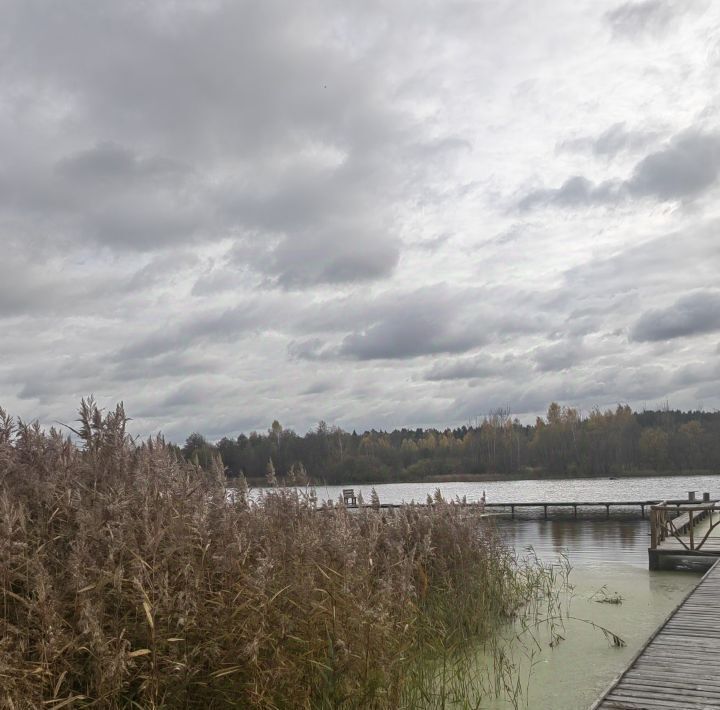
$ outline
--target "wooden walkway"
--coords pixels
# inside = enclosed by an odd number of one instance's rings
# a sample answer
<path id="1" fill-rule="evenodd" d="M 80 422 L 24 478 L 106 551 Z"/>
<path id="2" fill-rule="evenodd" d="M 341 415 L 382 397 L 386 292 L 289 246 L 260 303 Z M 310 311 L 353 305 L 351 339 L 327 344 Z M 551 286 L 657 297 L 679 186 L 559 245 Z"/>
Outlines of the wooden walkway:
<path id="1" fill-rule="evenodd" d="M 651 538 L 648 550 L 650 570 L 671 568 L 689 558 L 705 558 L 709 561 L 720 556 L 720 508 L 716 500 L 701 503 L 679 504 L 664 502 L 650 507 L 650 528 Z"/>
<path id="2" fill-rule="evenodd" d="M 544 517 L 548 519 L 548 510 L 553 508 L 558 509 L 565 509 L 572 508 L 575 517 L 577 518 L 578 508 L 605 508 L 607 517 L 610 517 L 610 511 L 611 507 L 620 508 L 640 508 L 642 517 L 645 517 L 645 509 L 651 507 L 657 501 L 645 500 L 635 501 L 553 501 L 531 502 L 487 502 L 484 508 L 491 509 L 510 509 L 512 517 L 515 517 L 515 509 L 532 508 L 540 508 L 544 509 Z"/>
<path id="3" fill-rule="evenodd" d="M 713 566 L 653 635 L 603 696 L 590 710 L 694 710 L 720 708 L 720 561 Z"/>
<path id="4" fill-rule="evenodd" d="M 468 501 L 459 504 L 469 508 L 480 508 L 490 511 L 499 512 L 510 511 L 513 518 L 517 509 L 543 509 L 545 518 L 548 518 L 548 511 L 572 509 L 576 518 L 579 510 L 591 508 L 605 510 L 608 518 L 612 507 L 621 509 L 634 508 L 639 509 L 641 515 L 645 518 L 645 510 L 658 503 L 657 501 L 649 500 L 633 500 L 631 501 L 541 501 L 519 502 L 492 502 Z M 343 495 L 344 503 L 350 508 L 370 508 L 391 509 L 403 508 L 407 505 L 427 506 L 426 502 L 396 503 L 382 503 L 375 505 L 365 502 L 361 504 L 357 503 L 357 497 Z M 456 504 L 455 500 L 449 499 L 449 503 Z"/>

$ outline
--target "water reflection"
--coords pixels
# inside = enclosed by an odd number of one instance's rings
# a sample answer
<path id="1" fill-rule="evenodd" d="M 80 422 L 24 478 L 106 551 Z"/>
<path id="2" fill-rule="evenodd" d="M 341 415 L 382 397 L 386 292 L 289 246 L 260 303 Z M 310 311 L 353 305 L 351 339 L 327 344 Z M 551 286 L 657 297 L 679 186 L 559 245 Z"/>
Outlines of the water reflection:
<path id="1" fill-rule="evenodd" d="M 619 532 L 621 541 L 626 548 L 635 547 L 635 542 L 638 536 L 638 531 L 636 526 L 632 525 L 621 525 Z M 643 548 L 649 544 L 649 540 L 643 539 Z"/>
<path id="2" fill-rule="evenodd" d="M 575 523 L 563 520 L 550 520 L 550 534 L 553 545 L 555 549 L 573 548 L 577 547 L 576 543 L 580 541 L 580 527 Z"/>
<path id="3" fill-rule="evenodd" d="M 647 520 L 619 518 L 582 520 L 568 519 L 535 519 L 515 520 L 497 517 L 492 520 L 503 538 L 520 553 L 531 546 L 541 559 L 551 562 L 562 553 L 568 556 L 573 567 L 601 563 L 626 565 L 647 569 L 647 549 L 649 542 L 649 529 Z"/>

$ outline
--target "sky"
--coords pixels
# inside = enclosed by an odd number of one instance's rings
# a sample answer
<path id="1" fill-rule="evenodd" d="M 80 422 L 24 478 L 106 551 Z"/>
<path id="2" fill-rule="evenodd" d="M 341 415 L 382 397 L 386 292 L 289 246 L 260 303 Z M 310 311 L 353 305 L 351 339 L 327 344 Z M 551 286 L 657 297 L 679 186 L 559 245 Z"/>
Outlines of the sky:
<path id="1" fill-rule="evenodd" d="M 321 420 L 349 429 L 461 425 L 501 407 L 529 422 L 553 401 L 587 410 L 617 406 L 717 409 L 720 396 L 720 3 L 709 0 L 298 0 L 226 1 L 0 0 L 0 405 L 22 419 L 72 423 L 80 398 L 92 393 L 104 407 L 122 400 L 138 435 L 161 431 L 178 442 L 195 430 L 213 439 L 267 428 L 274 419 L 302 434 Z"/>

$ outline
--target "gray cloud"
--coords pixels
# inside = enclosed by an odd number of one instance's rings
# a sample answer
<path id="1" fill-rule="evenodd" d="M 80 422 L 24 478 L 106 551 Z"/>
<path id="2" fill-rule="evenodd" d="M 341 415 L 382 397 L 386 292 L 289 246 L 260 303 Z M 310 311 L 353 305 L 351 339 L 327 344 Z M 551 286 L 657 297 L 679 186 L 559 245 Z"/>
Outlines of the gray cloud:
<path id="1" fill-rule="evenodd" d="M 464 353 L 491 341 L 498 343 L 542 331 L 548 327 L 548 316 L 536 309 L 542 305 L 527 303 L 525 294 L 494 294 L 477 287 L 458 287 L 440 283 L 413 290 L 384 292 L 360 304 L 344 299 L 334 299 L 300 311 L 295 317 L 294 327 L 300 332 L 310 329 L 324 332 L 326 337 L 297 338 L 290 343 L 288 351 L 293 358 L 311 360 L 409 360 L 423 356 Z M 501 313 L 500 302 L 513 309 L 513 313 Z"/>
<path id="2" fill-rule="evenodd" d="M 700 291 L 682 297 L 669 307 L 649 310 L 640 317 L 633 327 L 631 333 L 631 338 L 636 341 L 656 341 L 695 336 L 720 330 L 720 291 Z"/>
<path id="3" fill-rule="evenodd" d="M 124 199 L 118 196 L 101 206 L 89 209 L 87 214 L 79 221 L 78 228 L 89 238 L 104 246 L 108 246 L 115 250 L 125 249 L 149 252 L 162 248 L 177 246 L 195 239 L 201 230 L 203 222 L 203 213 L 189 205 L 176 205 L 172 200 L 136 198 Z"/>
<path id="4" fill-rule="evenodd" d="M 300 233 L 284 237 L 276 247 L 267 251 L 255 264 L 277 284 L 286 288 L 300 288 L 315 284 L 334 284 L 370 281 L 390 276 L 398 263 L 400 252 L 399 240 L 380 229 L 365 231 L 349 224 L 339 224 L 334 229 L 329 224 L 324 230 Z"/>
<path id="5" fill-rule="evenodd" d="M 126 284 L 126 275 L 116 269 L 105 269 L 102 264 L 94 272 L 88 273 L 77 263 L 68 264 L 50 250 L 44 250 L 34 245 L 3 237 L 2 245 L 4 253 L 0 263 L 0 320 L 25 316 L 41 318 L 52 315 L 62 317 L 68 314 L 85 315 L 100 307 L 109 312 L 115 309 L 114 301 L 123 295 Z"/>
<path id="6" fill-rule="evenodd" d="M 328 392 L 332 392 L 336 387 L 336 383 L 326 380 L 319 380 L 314 382 L 300 392 L 301 396 L 324 394 Z"/>
<path id="7" fill-rule="evenodd" d="M 708 383 L 713 384 L 717 383 L 720 378 L 720 363 L 702 362 L 693 362 L 675 369 L 671 375 L 671 386 L 680 389 L 684 389 L 696 385 L 702 385 Z"/>
<path id="8" fill-rule="evenodd" d="M 305 319 L 327 330 L 346 332 L 337 344 L 318 337 L 291 342 L 290 352 L 293 357 L 313 360 L 344 359 L 369 360 L 403 360 L 431 354 L 464 352 L 484 343 L 486 336 L 481 319 L 468 307 L 480 294 L 479 290 L 451 288 L 445 284 L 437 284 L 402 293 L 383 294 L 352 314 L 345 311 L 343 302 L 326 304 L 318 309 L 322 314 L 321 319 Z"/>
<path id="9" fill-rule="evenodd" d="M 634 152 L 645 148 L 653 143 L 658 138 L 658 132 L 651 130 L 629 129 L 623 121 L 614 124 L 596 136 L 587 136 L 564 140 L 558 144 L 557 149 L 563 151 L 589 152 L 598 157 L 612 158 L 622 152 L 629 151 Z"/>
<path id="10" fill-rule="evenodd" d="M 687 287 L 687 273 L 693 273 L 702 284 L 712 284 L 720 254 L 720 241 L 716 238 L 720 227 L 719 221 L 712 220 L 698 225 L 691 224 L 681 230 L 649 239 L 638 238 L 638 243 L 625 244 L 608 255 L 597 254 L 580 264 L 565 271 L 563 275 L 563 285 L 559 294 L 561 302 L 567 299 L 567 294 L 583 294 L 575 302 L 590 304 L 590 313 L 597 317 L 618 312 L 622 299 L 632 298 L 633 294 L 648 292 L 656 297 L 663 296 L 669 288 L 672 292 L 685 291 Z"/>
<path id="11" fill-rule="evenodd" d="M 720 134 L 703 132 L 698 130 L 687 130 L 677 135 L 661 149 L 648 155 L 637 163 L 629 180 L 612 180 L 597 184 L 580 175 L 567 179 L 559 188 L 544 188 L 533 191 L 521 198 L 517 205 L 520 210 L 528 210 L 538 206 L 554 206 L 562 208 L 574 208 L 622 203 L 629 198 L 652 198 L 660 201 L 693 200 L 716 184 L 720 170 Z"/>
<path id="12" fill-rule="evenodd" d="M 566 370 L 576 365 L 589 356 L 588 350 L 580 339 L 571 339 L 570 340 L 558 342 L 550 345 L 535 348 L 532 354 L 536 364 L 537 369 L 543 372 L 550 372 Z"/>
<path id="13" fill-rule="evenodd" d="M 315 361 L 330 360 L 337 357 L 337 349 L 323 339 L 316 337 L 290 341 L 287 348 L 289 357 L 300 360 Z"/>
<path id="14" fill-rule="evenodd" d="M 223 360 L 217 357 L 210 357 L 194 352 L 176 352 L 152 357 L 122 359 L 111 364 L 107 375 L 108 379 L 115 383 L 124 383 L 147 379 L 178 378 L 196 375 L 213 375 L 223 372 Z"/>
<path id="15" fill-rule="evenodd" d="M 270 327 L 272 320 L 272 305 L 255 300 L 223 311 L 214 311 L 180 319 L 164 328 L 156 329 L 151 333 L 124 346 L 113 354 L 113 360 L 117 362 L 132 360 L 143 362 L 147 359 L 185 349 L 207 342 L 233 342 L 263 327 Z"/>
<path id="16" fill-rule="evenodd" d="M 5 43 L 13 84 L 28 92 L 50 92 L 53 101 L 70 103 L 74 115 L 66 133 L 73 148 L 43 162 L 31 146 L 16 145 L 7 155 L 7 176 L 0 175 L 7 208 L 30 231 L 39 232 L 50 218 L 71 243 L 77 236 L 112 249 L 149 251 L 175 247 L 183 243 L 209 244 L 242 235 L 244 243 L 233 256 L 236 267 L 256 269 L 269 285 L 297 288 L 383 279 L 392 274 L 399 260 L 398 208 L 423 194 L 423 173 L 451 170 L 448 159 L 470 146 L 462 136 L 439 134 L 393 100 L 395 86 L 378 61 L 326 36 L 315 36 L 318 17 L 332 23 L 325 7 L 289 13 L 282 2 L 270 2 L 259 8 L 222 2 L 206 11 L 181 4 L 159 11 L 125 9 L 100 3 L 91 11 L 78 7 L 63 13 L 41 3 L 10 3 L 5 26 L 11 37 L 34 36 L 38 41 Z M 329 14 L 344 21 L 346 12 L 339 7 Z M 105 37 L 108 26 L 114 27 L 111 47 Z M 112 51 L 112 47 L 133 47 L 132 51 Z M 317 41 L 307 42 L 310 26 Z"/>
<path id="17" fill-rule="evenodd" d="M 551 189 L 542 189 L 536 190 L 523 197 L 518 204 L 520 210 L 528 210 L 538 206 L 551 205 L 563 208 L 575 208 L 593 205 L 608 204 L 615 202 L 619 199 L 621 192 L 617 183 L 608 182 L 596 185 L 583 176 L 574 176 L 566 180 L 559 188 Z"/>
<path id="18" fill-rule="evenodd" d="M 446 322 L 441 314 L 430 314 L 417 311 L 409 311 L 396 318 L 388 318 L 372 326 L 364 332 L 352 333 L 344 339 L 339 351 L 339 355 L 364 360 L 406 358 L 443 353 L 460 353 L 480 345 L 485 341 L 482 332 L 468 332 L 454 324 Z"/>
<path id="19" fill-rule="evenodd" d="M 449 243 L 452 239 L 452 234 L 447 233 L 443 233 L 434 237 L 409 245 L 417 249 L 431 252 L 435 252 Z"/>
<path id="20" fill-rule="evenodd" d="M 547 316 L 538 312 L 536 306 L 525 301 L 523 293 L 514 293 L 511 298 L 478 288 L 460 288 L 441 283 L 404 293 L 385 294 L 358 318 L 363 325 L 345 336 L 336 351 L 326 346 L 316 353 L 328 358 L 336 353 L 337 357 L 361 360 L 410 359 L 422 356 L 465 353 L 490 342 L 501 343 L 506 340 L 539 332 L 547 326 Z"/>
<path id="21" fill-rule="evenodd" d="M 51 288 L 57 293 L 62 293 L 64 297 L 72 299 L 74 290 L 71 285 L 37 265 L 33 264 L 25 259 L 9 254 L 4 257 L 0 270 L 0 318 L 26 314 L 44 310 L 47 299 L 47 289 Z"/>
<path id="22" fill-rule="evenodd" d="M 186 168 L 174 161 L 157 157 L 142 158 L 129 149 L 110 142 L 105 142 L 63 158 L 55 165 L 58 173 L 73 180 L 91 184 L 97 181 L 119 181 L 136 180 L 142 178 L 165 178 L 186 172 Z"/>
<path id="23" fill-rule="evenodd" d="M 720 134 L 688 130 L 678 135 L 664 148 L 647 156 L 637 164 L 627 185 L 629 191 L 632 195 L 642 197 L 653 197 L 660 200 L 690 199 L 697 196 L 716 183 L 720 169 Z"/>
<path id="24" fill-rule="evenodd" d="M 237 266 L 250 265 L 282 286 L 290 288 L 303 287 L 317 283 L 336 283 L 372 280 L 390 275 L 398 262 L 400 241 L 383 223 L 373 205 L 382 205 L 382 198 L 371 188 L 364 185 L 363 175 L 353 174 L 357 168 L 364 172 L 364 167 L 356 165 L 280 176 L 279 185 L 266 194 L 229 194 L 223 197 L 227 221 L 237 223 L 246 233 L 233 252 L 231 263 Z"/>
<path id="25" fill-rule="evenodd" d="M 606 13 L 605 17 L 615 35 L 626 37 L 632 37 L 645 32 L 655 32 L 664 30 L 675 16 L 676 10 L 674 3 L 667 0 L 643 0 L 636 2 L 626 2 Z"/>
<path id="26" fill-rule="evenodd" d="M 511 373 L 514 369 L 513 358 L 500 358 L 489 356 L 475 356 L 477 357 L 457 359 L 446 362 L 439 362 L 424 373 L 423 378 L 428 381 L 435 382 L 454 380 L 483 379 Z"/>
<path id="27" fill-rule="evenodd" d="M 214 382 L 206 376 L 199 379 L 185 381 L 168 394 L 161 403 L 161 407 L 170 409 L 192 407 L 196 408 L 213 396 L 226 395 L 236 396 L 238 392 L 237 388 L 229 386 L 228 383 Z"/>

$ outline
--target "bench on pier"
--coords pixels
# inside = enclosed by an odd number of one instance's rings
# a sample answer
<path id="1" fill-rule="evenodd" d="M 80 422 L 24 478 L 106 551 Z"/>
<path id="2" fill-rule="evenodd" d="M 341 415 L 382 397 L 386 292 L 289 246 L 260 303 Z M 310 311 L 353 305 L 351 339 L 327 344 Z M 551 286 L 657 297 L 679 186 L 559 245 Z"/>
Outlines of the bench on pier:
<path id="1" fill-rule="evenodd" d="M 347 506 L 357 507 L 357 498 L 354 489 L 343 489 L 342 492 L 343 503 Z"/>
<path id="2" fill-rule="evenodd" d="M 676 517 L 671 519 L 670 523 L 671 522 L 678 534 L 682 534 L 686 533 L 690 524 L 690 513 L 686 512 Z"/>

